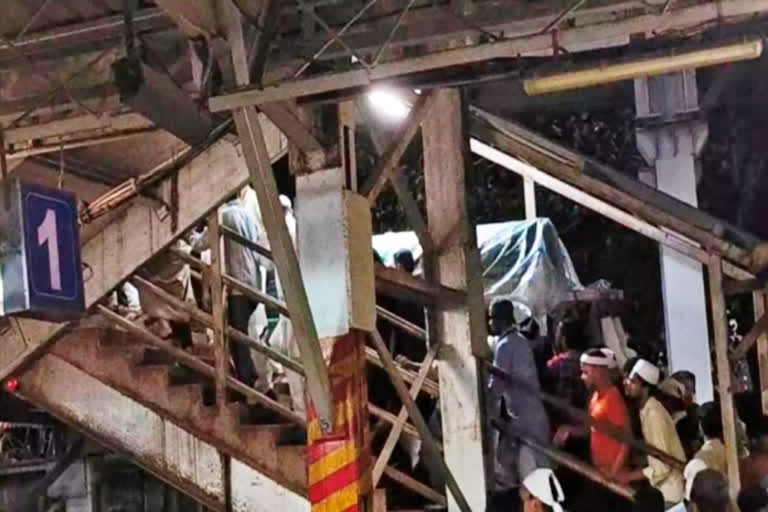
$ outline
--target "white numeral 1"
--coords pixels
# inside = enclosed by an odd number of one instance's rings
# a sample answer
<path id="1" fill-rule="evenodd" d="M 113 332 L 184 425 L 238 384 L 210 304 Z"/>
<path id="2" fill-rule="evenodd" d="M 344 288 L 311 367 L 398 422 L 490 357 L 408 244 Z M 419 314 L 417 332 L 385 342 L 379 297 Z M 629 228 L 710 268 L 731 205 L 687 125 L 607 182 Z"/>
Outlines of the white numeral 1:
<path id="1" fill-rule="evenodd" d="M 48 247 L 48 253 L 51 290 L 62 291 L 57 232 L 57 224 L 55 211 L 51 209 L 47 209 L 45 217 L 43 221 L 37 229 L 38 241 L 39 247 L 47 243 Z"/>

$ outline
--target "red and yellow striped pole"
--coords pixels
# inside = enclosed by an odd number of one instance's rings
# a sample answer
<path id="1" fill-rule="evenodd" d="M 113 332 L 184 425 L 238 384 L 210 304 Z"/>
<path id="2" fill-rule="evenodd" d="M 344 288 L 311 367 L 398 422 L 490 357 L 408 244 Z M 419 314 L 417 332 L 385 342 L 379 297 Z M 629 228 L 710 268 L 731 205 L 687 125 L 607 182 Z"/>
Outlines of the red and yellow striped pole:
<path id="1" fill-rule="evenodd" d="M 371 486 L 370 470 L 370 455 L 368 451 L 367 386 L 365 374 L 365 354 L 364 333 L 355 330 L 334 340 L 329 362 L 329 373 L 334 410 L 334 422 L 332 431 L 328 434 L 323 434 L 311 402 L 308 407 L 308 469 L 309 497 L 313 512 L 362 512 L 364 499 L 369 494 Z"/>

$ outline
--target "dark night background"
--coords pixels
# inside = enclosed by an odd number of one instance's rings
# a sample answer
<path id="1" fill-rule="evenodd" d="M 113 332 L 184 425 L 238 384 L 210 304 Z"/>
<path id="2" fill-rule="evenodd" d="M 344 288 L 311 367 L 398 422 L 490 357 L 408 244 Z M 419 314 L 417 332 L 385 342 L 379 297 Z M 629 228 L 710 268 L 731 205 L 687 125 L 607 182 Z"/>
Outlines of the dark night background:
<path id="1" fill-rule="evenodd" d="M 709 138 L 701 157 L 701 177 L 698 190 L 700 208 L 767 239 L 768 227 L 764 220 L 768 211 L 768 202 L 760 199 L 768 192 L 768 145 L 764 141 L 764 127 L 768 126 L 766 70 L 768 59 L 701 70 L 698 74 L 699 100 L 705 107 L 700 114 L 709 121 Z M 569 251 L 582 282 L 587 284 L 601 278 L 624 290 L 628 302 L 623 321 L 635 343 L 663 348 L 664 325 L 657 244 L 538 186 L 537 205 L 539 215 L 551 218 Z M 647 165 L 635 148 L 635 117 L 631 81 L 613 86 L 565 95 L 548 103 L 537 98 L 532 107 L 523 102 L 503 104 L 496 113 L 514 120 L 568 147 L 609 165 L 635 178 Z M 478 224 L 524 218 L 522 181 L 518 176 L 474 155 L 468 180 L 470 206 Z M 387 190 L 379 199 L 374 214 L 374 232 L 395 231 L 409 229 L 393 191 Z M 423 209 L 423 182 L 420 141 L 417 137 L 404 158 L 404 172 Z M 740 331 L 745 332 L 752 324 L 751 296 L 745 296 L 729 301 L 730 313 L 740 321 Z M 365 130 L 358 134 L 360 169 L 363 176 L 374 164 L 375 159 Z M 722 93 L 716 96 L 706 94 L 717 79 Z M 482 101 L 482 93 L 468 92 L 469 102 Z M 502 94 L 509 98 L 507 86 L 501 85 Z"/>

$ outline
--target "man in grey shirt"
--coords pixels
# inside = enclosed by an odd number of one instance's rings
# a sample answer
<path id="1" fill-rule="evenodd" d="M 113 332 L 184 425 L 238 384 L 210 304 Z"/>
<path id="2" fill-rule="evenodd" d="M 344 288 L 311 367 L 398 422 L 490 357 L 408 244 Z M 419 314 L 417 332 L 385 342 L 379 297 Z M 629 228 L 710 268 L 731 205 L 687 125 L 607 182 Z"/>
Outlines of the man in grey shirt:
<path id="1" fill-rule="evenodd" d="M 549 466 L 547 459 L 528 447 L 519 443 L 513 434 L 518 434 L 547 445 L 550 439 L 550 423 L 541 399 L 526 389 L 522 389 L 491 376 L 488 387 L 488 400 L 487 415 L 490 420 L 507 427 L 499 435 L 496 453 L 496 479 L 499 490 L 519 486 L 519 482 L 536 469 Z M 499 336 L 494 353 L 494 365 L 515 378 L 525 382 L 529 387 L 537 390 L 541 387 L 532 349 L 528 340 L 518 333 L 514 319 L 514 306 L 509 300 L 502 299 L 494 302 L 490 308 L 489 329 L 490 333 Z"/>

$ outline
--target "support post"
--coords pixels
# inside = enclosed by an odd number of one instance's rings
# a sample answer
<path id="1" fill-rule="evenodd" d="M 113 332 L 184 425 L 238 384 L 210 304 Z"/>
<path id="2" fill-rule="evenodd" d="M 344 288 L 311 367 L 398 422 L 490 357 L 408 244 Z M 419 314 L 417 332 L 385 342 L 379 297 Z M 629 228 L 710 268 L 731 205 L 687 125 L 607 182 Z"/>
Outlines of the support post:
<path id="1" fill-rule="evenodd" d="M 350 190 L 358 191 L 358 180 L 356 150 L 356 107 L 353 101 L 347 101 L 339 104 L 338 108 L 339 126 L 339 134 L 341 158 L 341 165 L 346 177 L 346 181 Z"/>
<path id="2" fill-rule="evenodd" d="M 761 399 L 763 414 L 768 415 L 768 335 L 764 330 L 757 339 L 757 345 L 759 372 Z M 768 292 L 764 289 L 753 292 L 754 319 L 757 321 L 764 316 L 767 310 Z"/>
<path id="3" fill-rule="evenodd" d="M 226 311 L 224 301 L 224 291 L 222 277 L 222 269 L 223 259 L 218 211 L 216 210 L 209 215 L 207 222 L 210 241 L 211 262 L 209 279 L 214 337 L 214 351 L 216 374 L 215 384 L 216 402 L 218 408 L 226 407 L 226 383 L 229 371 L 229 345 L 226 333 Z"/>
<path id="4" fill-rule="evenodd" d="M 535 183 L 531 178 L 525 177 L 523 179 L 524 194 L 525 216 L 526 220 L 535 220 L 537 217 L 535 191 Z"/>
<path id="5" fill-rule="evenodd" d="M 723 282 L 722 259 L 713 253 L 708 266 L 710 295 L 718 380 L 718 387 L 728 470 L 728 480 L 731 496 L 734 500 L 738 495 L 740 486 L 739 462 L 735 422 L 736 416 L 731 389 L 731 374 L 728 356 L 728 330 Z"/>
<path id="6" fill-rule="evenodd" d="M 461 98 L 457 90 L 442 89 L 434 92 L 435 102 L 430 116 L 426 117 L 422 125 L 426 202 L 429 231 L 433 241 L 443 249 L 433 260 L 433 274 L 437 284 L 467 290 L 466 306 L 449 309 L 439 305 L 434 315 L 436 339 L 443 341 L 438 363 L 441 395 L 440 399 L 445 461 L 465 495 L 472 510 L 486 510 L 486 496 L 482 434 L 480 376 L 476 355 L 487 356 L 488 352 L 484 305 L 478 253 L 473 230 L 468 219 L 465 186 L 465 150 L 468 143 L 463 130 Z M 449 497 L 449 512 L 460 510 L 455 500 Z"/>
<path id="7" fill-rule="evenodd" d="M 698 111 L 695 69 L 683 72 L 635 80 L 636 114 L 644 126 L 637 129 L 637 144 L 642 156 L 656 169 L 656 183 L 659 190 L 693 206 L 697 206 L 696 186 L 697 182 L 696 159 L 707 139 L 707 123 L 691 117 Z M 671 373 L 684 368 L 696 374 L 698 395 L 703 402 L 713 400 L 712 369 L 707 341 L 709 337 L 702 265 L 673 249 L 661 246 L 660 250 L 668 360 Z"/>
<path id="8" fill-rule="evenodd" d="M 367 510 L 371 483 L 368 423 L 365 334 L 375 328 L 375 299 L 372 251 L 372 226 L 370 208 L 366 199 L 348 189 L 347 176 L 342 169 L 336 168 L 299 176 L 297 180 L 297 203 L 298 249 L 313 315 L 328 364 L 334 413 L 332 428 L 327 434 L 319 430 L 313 401 L 308 404 L 308 428 L 309 498 L 314 512 Z"/>

